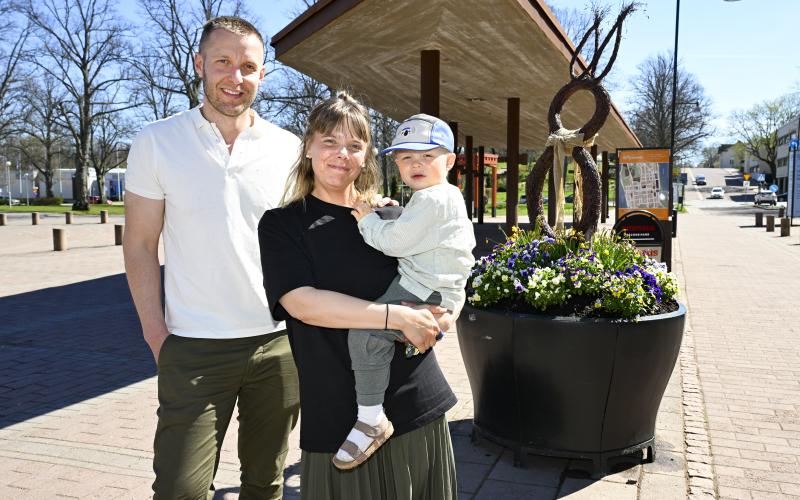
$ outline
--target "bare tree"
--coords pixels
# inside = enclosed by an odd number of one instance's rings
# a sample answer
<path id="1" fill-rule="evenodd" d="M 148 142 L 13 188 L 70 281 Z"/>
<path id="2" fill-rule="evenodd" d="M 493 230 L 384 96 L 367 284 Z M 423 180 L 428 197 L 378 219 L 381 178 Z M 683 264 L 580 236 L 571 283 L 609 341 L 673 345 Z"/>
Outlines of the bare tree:
<path id="1" fill-rule="evenodd" d="M 55 78 L 65 90 L 65 97 L 60 107 L 63 122 L 73 139 L 78 160 L 76 165 L 73 210 L 88 210 L 88 199 L 86 174 L 90 164 L 92 129 L 97 120 L 106 115 L 120 112 L 134 106 L 124 101 L 109 102 L 102 100 L 110 95 L 107 90 L 118 87 L 129 78 L 122 72 L 121 64 L 128 52 L 124 42 L 128 29 L 118 19 L 108 0 L 27 0 L 23 6 L 25 13 L 37 29 L 41 42 L 35 62 L 41 70 Z"/>
<path id="2" fill-rule="evenodd" d="M 20 66 L 24 56 L 31 29 L 30 24 L 24 23 L 20 29 L 15 26 L 15 22 L 20 23 L 13 4 L 7 0 L 0 0 L 0 43 L 0 141 L 4 141 L 15 132 L 14 125 L 19 122 L 19 113 L 21 109 L 19 105 L 19 87 L 25 76 Z"/>
<path id="3" fill-rule="evenodd" d="M 735 111 L 731 116 L 730 120 L 731 134 L 741 141 L 748 152 L 754 157 L 769 165 L 772 181 L 776 180 L 777 168 L 777 145 L 778 139 L 777 130 L 800 112 L 800 99 L 795 95 L 791 94 L 757 104 L 745 111 Z"/>
<path id="4" fill-rule="evenodd" d="M 631 100 L 631 110 L 628 114 L 633 130 L 646 147 L 670 147 L 672 92 L 672 57 L 668 54 L 659 54 L 644 61 L 639 67 L 640 72 L 633 83 L 633 96 Z M 703 140 L 714 132 L 711 123 L 711 102 L 703 88 L 692 74 L 684 71 L 679 64 L 675 119 L 675 148 L 674 157 L 682 159 L 699 150 Z"/>
<path id="5" fill-rule="evenodd" d="M 305 75 L 285 66 L 281 66 L 274 72 L 275 76 L 268 81 L 268 85 L 259 92 L 254 106 L 261 115 L 269 117 L 282 127 L 298 135 L 302 136 L 307 124 L 307 119 L 313 107 L 319 102 L 332 96 L 334 89 Z"/>
<path id="6" fill-rule="evenodd" d="M 245 15 L 244 0 L 139 0 L 140 10 L 147 20 L 148 27 L 153 36 L 146 40 L 139 54 L 132 62 L 138 73 L 139 81 L 137 96 L 160 118 L 163 113 L 171 114 L 181 106 L 192 108 L 200 104 L 202 78 L 195 72 L 193 58 L 199 47 L 199 41 L 203 26 L 206 21 L 222 14 L 231 15 Z"/>
<path id="7" fill-rule="evenodd" d="M 135 128 L 131 121 L 123 117 L 106 114 L 98 118 L 92 132 L 92 146 L 90 155 L 91 165 L 96 174 L 100 199 L 101 203 L 105 204 L 107 200 L 105 189 L 105 175 L 110 171 L 126 162 L 129 149 L 129 140 L 132 136 Z"/>
<path id="8" fill-rule="evenodd" d="M 716 167 L 719 161 L 720 154 L 719 153 L 720 143 L 715 143 L 702 148 L 701 152 L 702 158 L 701 162 L 701 166 L 705 168 L 712 168 Z"/>
<path id="9" fill-rule="evenodd" d="M 24 99 L 24 114 L 22 118 L 24 136 L 20 139 L 19 148 L 27 163 L 35 168 L 45 178 L 46 197 L 53 197 L 53 179 L 55 171 L 55 157 L 60 152 L 66 136 L 66 131 L 59 123 L 61 105 L 64 97 L 59 85 L 52 76 L 47 75 L 40 81 L 31 78 L 25 86 Z"/>

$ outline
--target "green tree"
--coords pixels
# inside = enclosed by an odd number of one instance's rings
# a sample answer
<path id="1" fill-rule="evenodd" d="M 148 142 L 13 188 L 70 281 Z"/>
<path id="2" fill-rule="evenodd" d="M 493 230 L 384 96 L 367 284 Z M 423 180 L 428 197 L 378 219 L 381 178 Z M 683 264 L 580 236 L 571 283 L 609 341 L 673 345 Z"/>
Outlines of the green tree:
<path id="1" fill-rule="evenodd" d="M 777 130 L 800 112 L 800 99 L 795 95 L 789 94 L 757 104 L 746 110 L 735 111 L 731 115 L 730 122 L 731 134 L 740 140 L 749 154 L 769 165 L 772 180 L 776 179 L 777 169 L 777 157 L 778 137 Z"/>

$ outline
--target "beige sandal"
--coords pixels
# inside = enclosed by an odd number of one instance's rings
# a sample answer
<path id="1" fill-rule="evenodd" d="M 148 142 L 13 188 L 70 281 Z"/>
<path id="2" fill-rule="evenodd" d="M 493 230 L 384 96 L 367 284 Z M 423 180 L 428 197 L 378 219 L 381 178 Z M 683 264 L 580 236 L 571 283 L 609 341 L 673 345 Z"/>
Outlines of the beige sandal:
<path id="1" fill-rule="evenodd" d="M 391 422 L 384 416 L 383 420 L 376 426 L 371 426 L 361 421 L 357 421 L 353 427 L 363 433 L 368 437 L 372 438 L 370 445 L 362 452 L 354 442 L 347 440 L 340 446 L 340 450 L 344 451 L 354 459 L 350 461 L 339 460 L 335 454 L 332 459 L 333 464 L 340 470 L 349 470 L 354 468 L 361 464 L 365 461 L 392 435 L 394 430 Z"/>

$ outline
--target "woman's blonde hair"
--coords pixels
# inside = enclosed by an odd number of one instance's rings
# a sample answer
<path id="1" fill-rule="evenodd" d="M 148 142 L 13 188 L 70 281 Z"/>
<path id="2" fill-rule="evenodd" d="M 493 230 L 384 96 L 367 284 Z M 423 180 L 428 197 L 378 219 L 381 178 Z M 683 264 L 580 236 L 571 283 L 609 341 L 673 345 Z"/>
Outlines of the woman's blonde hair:
<path id="1" fill-rule="evenodd" d="M 369 202 L 377 192 L 380 179 L 380 174 L 372 142 L 371 123 L 367 109 L 347 92 L 339 91 L 336 95 L 316 105 L 309 115 L 308 122 L 302 141 L 298 159 L 290 172 L 281 202 L 281 207 L 305 198 L 314 190 L 314 175 L 311 159 L 305 156 L 315 133 L 330 134 L 339 127 L 365 143 L 365 160 L 361 172 L 355 181 L 354 185 L 358 199 Z"/>

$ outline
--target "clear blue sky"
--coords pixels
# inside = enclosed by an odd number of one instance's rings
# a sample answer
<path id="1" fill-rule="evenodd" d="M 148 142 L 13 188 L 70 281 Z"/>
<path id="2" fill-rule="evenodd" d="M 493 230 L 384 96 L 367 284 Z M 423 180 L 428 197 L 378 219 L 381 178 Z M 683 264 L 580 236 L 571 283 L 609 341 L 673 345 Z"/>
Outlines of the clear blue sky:
<path id="1" fill-rule="evenodd" d="M 717 133 L 710 141 L 723 142 L 729 139 L 726 120 L 731 112 L 792 91 L 800 91 L 800 18 L 800 0 L 742 0 L 735 2 L 720 0 L 682 0 L 681 5 L 679 50 L 679 60 L 686 70 L 694 74 L 712 100 Z M 633 15 L 626 24 L 625 35 L 613 73 L 619 88 L 611 93 L 615 103 L 624 111 L 627 107 L 629 82 L 637 73 L 637 66 L 649 56 L 672 50 L 674 43 L 675 15 L 675 0 L 643 0 L 644 7 Z M 247 3 L 267 36 L 272 36 L 292 20 L 292 13 L 302 9 L 300 0 L 252 0 Z M 548 0 L 555 7 L 585 9 L 591 0 Z M 122 11 L 128 14 L 132 0 L 124 0 Z M 619 6 L 620 0 L 605 0 L 604 4 Z"/>

